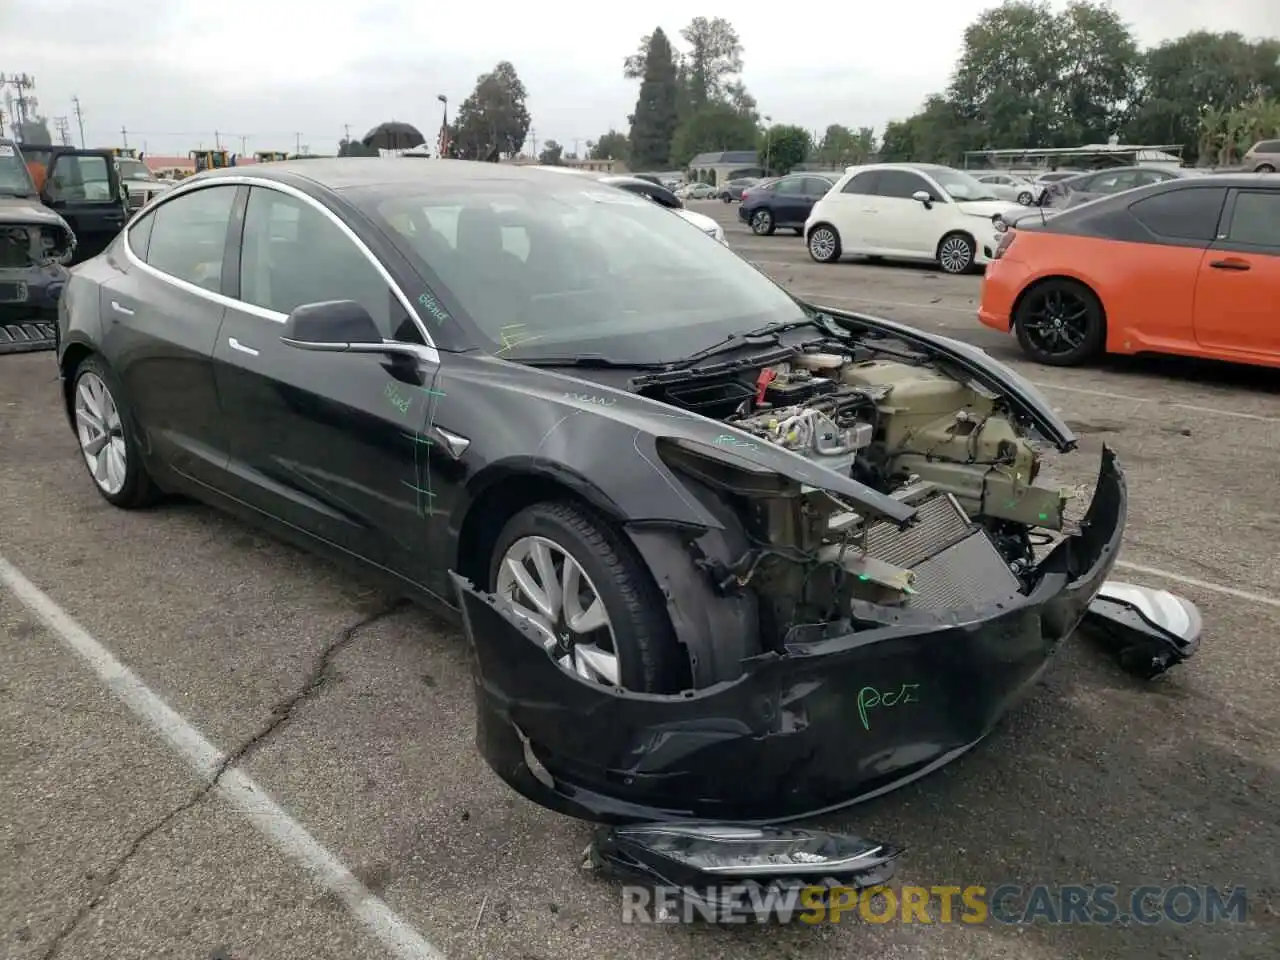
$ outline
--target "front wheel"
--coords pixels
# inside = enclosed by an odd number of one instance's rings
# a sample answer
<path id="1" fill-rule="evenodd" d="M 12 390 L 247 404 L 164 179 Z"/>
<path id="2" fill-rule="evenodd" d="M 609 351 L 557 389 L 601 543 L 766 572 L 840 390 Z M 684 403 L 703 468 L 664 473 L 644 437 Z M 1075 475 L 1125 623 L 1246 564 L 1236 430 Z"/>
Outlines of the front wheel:
<path id="1" fill-rule="evenodd" d="M 750 221 L 752 231 L 757 235 L 762 236 L 772 236 L 776 228 L 772 214 L 766 209 L 760 209 L 753 214 Z"/>
<path id="2" fill-rule="evenodd" d="M 73 391 L 72 409 L 77 437 L 87 469 L 100 494 L 112 505 L 126 509 L 138 508 L 154 502 L 159 492 L 150 478 L 142 461 L 139 439 L 117 380 L 102 359 L 95 355 L 85 359 L 76 370 Z"/>
<path id="3" fill-rule="evenodd" d="M 635 549 L 603 518 L 570 502 L 543 502 L 522 510 L 507 523 L 496 542 L 490 566 L 490 589 L 512 601 L 518 615 L 535 630 L 547 651 L 565 668 L 590 681 L 648 693 L 676 693 L 688 683 L 689 665 L 668 618 L 665 601 Z"/>
<path id="4" fill-rule="evenodd" d="M 948 274 L 957 275 L 966 273 L 973 267 L 976 254 L 975 243 L 968 235 L 956 232 L 943 238 L 937 249 L 936 258 L 942 270 Z"/>
<path id="5" fill-rule="evenodd" d="M 807 247 L 812 259 L 819 263 L 832 263 L 838 261 L 841 255 L 841 243 L 838 233 L 835 228 L 827 224 L 819 224 L 810 232 L 807 243 Z"/>
<path id="6" fill-rule="evenodd" d="M 1255 172 L 1264 173 L 1274 173 L 1276 168 L 1272 165 L 1267 163 L 1264 163 L 1255 168 Z"/>
<path id="7" fill-rule="evenodd" d="M 1056 366 L 1076 366 L 1086 362 L 1103 352 L 1105 343 L 1105 318 L 1102 306 L 1095 294 L 1083 284 L 1063 278 L 1048 280 L 1028 291 L 1022 298 L 1015 312 L 1014 326 L 1019 345 L 1028 356 L 1040 363 Z"/>
<path id="8" fill-rule="evenodd" d="M 1016 198 L 1017 203 L 1024 206 L 1030 206 L 1033 201 L 1032 193 L 1023 191 L 1019 193 Z"/>

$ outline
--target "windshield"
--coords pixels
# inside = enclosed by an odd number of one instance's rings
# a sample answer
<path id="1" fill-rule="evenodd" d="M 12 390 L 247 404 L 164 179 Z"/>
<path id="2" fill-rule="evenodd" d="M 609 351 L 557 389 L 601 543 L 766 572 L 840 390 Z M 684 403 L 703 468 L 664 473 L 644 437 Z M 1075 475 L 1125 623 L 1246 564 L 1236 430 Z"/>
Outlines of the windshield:
<path id="1" fill-rule="evenodd" d="M 0 143 L 0 193 L 10 195 L 27 196 L 35 194 L 36 190 L 26 167 L 13 145 Z"/>
<path id="2" fill-rule="evenodd" d="M 415 185 L 376 188 L 367 209 L 399 247 L 428 277 L 432 276 L 498 352 L 511 358 L 598 353 L 614 360 L 652 363 L 678 359 L 731 333 L 752 330 L 765 324 L 803 319 L 806 312 L 776 284 L 699 228 L 643 197 L 603 185 L 547 175 L 543 178 L 433 184 L 430 193 Z"/>
<path id="3" fill-rule="evenodd" d="M 121 159 L 117 162 L 120 178 L 127 181 L 155 181 L 155 177 L 142 161 L 131 159 Z"/>
<path id="4" fill-rule="evenodd" d="M 997 200 L 989 186 L 979 181 L 974 177 L 962 171 L 950 168 L 942 168 L 929 171 L 942 189 L 956 201 Z"/>

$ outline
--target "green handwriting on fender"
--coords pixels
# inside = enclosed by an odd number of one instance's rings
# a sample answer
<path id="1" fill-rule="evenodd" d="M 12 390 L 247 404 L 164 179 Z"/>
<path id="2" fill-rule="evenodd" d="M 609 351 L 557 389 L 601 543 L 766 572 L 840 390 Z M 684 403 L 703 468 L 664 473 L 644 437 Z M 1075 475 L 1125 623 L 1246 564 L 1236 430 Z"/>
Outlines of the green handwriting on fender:
<path id="1" fill-rule="evenodd" d="M 575 402 L 585 403 L 608 407 L 616 405 L 616 398 L 611 398 L 588 394 L 565 392 L 563 399 Z"/>
<path id="2" fill-rule="evenodd" d="M 868 710 L 879 707 L 891 707 L 913 703 L 919 703 L 918 695 L 919 683 L 902 684 L 901 689 L 893 689 L 883 692 L 871 686 L 865 686 L 858 691 L 857 702 L 860 719 L 865 730 L 869 730 Z"/>
<path id="3" fill-rule="evenodd" d="M 407 396 L 403 396 L 392 383 L 388 383 L 384 389 L 384 395 L 388 402 L 399 411 L 402 415 L 406 414 L 412 402 L 412 398 Z"/>
<path id="4" fill-rule="evenodd" d="M 731 435 L 723 434 L 714 438 L 713 443 L 717 445 L 742 448 L 747 449 L 757 449 L 757 445 L 751 442 L 745 441 Z"/>

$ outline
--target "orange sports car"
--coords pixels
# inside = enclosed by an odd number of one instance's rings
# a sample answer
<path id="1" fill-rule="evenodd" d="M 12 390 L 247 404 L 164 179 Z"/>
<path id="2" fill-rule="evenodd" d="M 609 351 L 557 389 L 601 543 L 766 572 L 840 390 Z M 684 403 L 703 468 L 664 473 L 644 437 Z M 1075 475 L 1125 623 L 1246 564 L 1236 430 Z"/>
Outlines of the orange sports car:
<path id="1" fill-rule="evenodd" d="M 1104 353 L 1130 354 L 1149 353 L 1174 354 L 1280 367 L 1280 177 L 1266 174 L 1230 174 L 1178 179 L 1109 196 L 1059 212 L 1028 211 L 1007 227 L 984 274 L 978 317 L 984 325 L 1015 334 L 1023 351 L 1039 362 L 1061 366 L 1079 365 Z"/>

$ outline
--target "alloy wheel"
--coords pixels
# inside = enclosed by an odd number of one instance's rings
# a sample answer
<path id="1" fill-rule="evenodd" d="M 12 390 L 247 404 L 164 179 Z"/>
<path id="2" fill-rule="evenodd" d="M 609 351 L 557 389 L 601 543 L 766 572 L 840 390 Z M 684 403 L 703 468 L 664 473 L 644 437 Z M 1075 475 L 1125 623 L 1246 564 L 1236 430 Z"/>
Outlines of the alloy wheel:
<path id="1" fill-rule="evenodd" d="M 95 481 L 105 494 L 114 496 L 124 488 L 127 476 L 127 452 L 120 412 L 105 382 L 95 373 L 85 372 L 77 382 L 74 411 L 78 438 L 84 458 Z"/>
<path id="2" fill-rule="evenodd" d="M 938 258 L 943 271 L 950 274 L 959 274 L 968 270 L 972 263 L 973 257 L 973 251 L 967 239 L 960 236 L 953 236 L 947 238 L 941 245 Z"/>
<path id="3" fill-rule="evenodd" d="M 1088 302 L 1071 290 L 1052 287 L 1041 292 L 1034 292 L 1021 321 L 1022 326 L 1032 344 L 1048 355 L 1064 355 L 1078 349 L 1088 336 L 1090 319 Z"/>
<path id="4" fill-rule="evenodd" d="M 814 259 L 823 262 L 829 260 L 834 254 L 836 247 L 836 237 L 831 229 L 821 226 L 810 235 L 809 248 Z"/>
<path id="5" fill-rule="evenodd" d="M 758 235 L 763 235 L 769 232 L 772 227 L 772 216 L 768 211 L 763 209 L 756 212 L 752 217 L 751 224 L 753 231 Z"/>
<path id="6" fill-rule="evenodd" d="M 537 631 L 545 648 L 564 666 L 586 679 L 615 685 L 619 684 L 619 667 L 613 630 L 603 600 L 588 575 L 577 561 L 560 545 L 543 536 L 526 536 L 515 541 L 504 553 L 497 577 L 497 593 L 511 601 L 517 614 Z"/>

